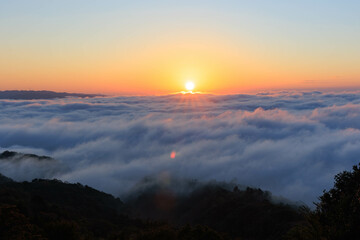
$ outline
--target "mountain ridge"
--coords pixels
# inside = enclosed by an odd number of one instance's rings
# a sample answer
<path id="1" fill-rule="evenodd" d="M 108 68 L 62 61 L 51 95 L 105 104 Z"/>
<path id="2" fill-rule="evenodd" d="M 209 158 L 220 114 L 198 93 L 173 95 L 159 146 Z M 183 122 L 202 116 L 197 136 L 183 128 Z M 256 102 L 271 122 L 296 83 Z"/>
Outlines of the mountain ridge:
<path id="1" fill-rule="evenodd" d="M 49 161 L 54 160 L 53 158 L 46 156 L 39 156 L 35 154 L 28 154 L 11 151 L 6 150 L 0 154 L 0 160 L 12 159 L 21 160 L 27 158 L 31 158 L 36 159 L 40 161 L 46 160 Z"/>
<path id="2" fill-rule="evenodd" d="M 54 179 L 35 179 L 29 182 L 16 182 L 0 173 L 0 239 L 21 239 L 16 234 L 21 234 L 28 236 L 24 239 L 131 239 L 139 240 L 164 239 L 186 240 L 191 239 L 217 240 L 228 239 L 248 239 L 257 240 L 264 239 L 273 240 L 281 238 L 292 228 L 304 220 L 299 207 L 271 202 L 271 193 L 260 189 L 248 188 L 240 189 L 236 186 L 232 190 L 228 188 L 231 184 L 218 183 L 214 182 L 202 183 L 196 186 L 196 180 L 182 185 L 186 188 L 191 188 L 186 192 L 176 192 L 171 188 L 179 184 L 179 180 L 174 180 L 175 184 L 171 185 L 156 183 L 145 189 L 141 188 L 131 197 L 124 201 L 114 196 L 79 183 L 69 183 Z M 40 156 L 9 151 L 5 151 L 0 155 L 0 159 L 11 159 L 20 156 L 31 156 L 35 158 L 53 159 L 46 156 Z M 6 223 L 8 227 L 2 229 L 1 225 Z M 8 218 L 16 221 L 10 224 Z M 18 222 L 24 222 L 20 227 Z"/>
<path id="3" fill-rule="evenodd" d="M 58 92 L 43 90 L 38 91 L 30 90 L 6 90 L 4 91 L 0 91 L 0 99 L 22 100 L 27 100 L 48 99 L 65 98 L 69 97 L 90 98 L 101 96 L 105 96 L 104 95 L 98 94 L 90 94 L 76 93 Z"/>

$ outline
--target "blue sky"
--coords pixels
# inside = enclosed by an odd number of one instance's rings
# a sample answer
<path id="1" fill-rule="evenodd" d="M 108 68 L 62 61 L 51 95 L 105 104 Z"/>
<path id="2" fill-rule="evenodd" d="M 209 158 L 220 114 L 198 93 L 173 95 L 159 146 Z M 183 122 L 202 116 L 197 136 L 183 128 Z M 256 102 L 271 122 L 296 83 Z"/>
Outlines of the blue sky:
<path id="1" fill-rule="evenodd" d="M 164 75 L 161 84 L 166 83 L 165 78 L 172 81 L 171 76 L 160 71 L 153 72 L 143 70 L 148 68 L 158 69 L 171 68 L 156 62 L 171 62 L 171 56 L 167 56 L 165 60 L 152 60 L 156 52 L 167 52 L 164 44 L 175 50 L 179 44 L 193 45 L 197 41 L 209 41 L 207 50 L 193 57 L 197 63 L 207 69 L 213 68 L 210 64 L 202 62 L 201 58 L 216 57 L 218 52 L 227 53 L 223 58 L 219 57 L 217 73 L 207 73 L 213 76 L 208 82 L 208 88 L 199 81 L 207 91 L 221 87 L 214 83 L 222 78 L 228 88 L 236 88 L 237 79 L 243 79 L 242 84 L 253 81 L 259 86 L 271 86 L 270 80 L 277 86 L 301 86 L 301 81 L 318 80 L 324 87 L 330 80 L 332 86 L 337 86 L 342 82 L 352 86 L 359 81 L 360 74 L 357 68 L 360 58 L 360 1 L 214 1 L 210 0 L 190 1 L 129 1 L 59 0 L 55 1 L 45 0 L 22 1 L 16 0 L 1 0 L 0 5 L 0 53 L 1 73 L 0 80 L 8 81 L 6 85 L 13 88 L 20 86 L 30 87 L 30 82 L 36 85 L 57 89 L 71 89 L 70 83 L 75 81 L 75 76 L 82 81 L 90 76 L 105 76 L 109 79 L 108 84 L 131 79 L 135 83 L 146 88 L 151 87 L 149 83 Z M 142 71 L 139 76 L 132 70 L 128 72 L 102 66 L 102 62 L 106 65 L 121 64 L 124 69 L 136 69 Z M 136 66 L 126 63 L 130 57 L 141 63 Z M 171 90 L 178 88 L 178 83 L 162 87 Z M 92 89 L 102 88 L 94 83 L 101 79 L 94 77 Z M 190 54 L 201 47 L 197 46 L 186 49 Z M 249 61 L 244 68 L 235 64 Z M 49 69 L 49 72 L 41 73 L 42 69 Z M 262 71 L 262 76 L 258 75 L 255 71 Z M 177 65 L 175 71 L 181 72 Z M 90 64 L 88 59 L 95 59 Z M 78 66 L 80 61 L 85 66 Z M 64 76 L 56 77 L 65 72 Z M 156 49 L 155 53 L 150 49 Z M 135 85 L 131 89 L 137 89 Z"/>

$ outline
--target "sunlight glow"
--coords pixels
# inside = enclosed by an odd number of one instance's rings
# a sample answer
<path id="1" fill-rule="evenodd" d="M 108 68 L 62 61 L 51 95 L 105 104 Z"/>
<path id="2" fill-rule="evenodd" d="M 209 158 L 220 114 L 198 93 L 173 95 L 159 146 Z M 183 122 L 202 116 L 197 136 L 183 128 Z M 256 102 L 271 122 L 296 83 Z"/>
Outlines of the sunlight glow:
<path id="1" fill-rule="evenodd" d="M 192 81 L 188 81 L 187 83 L 186 81 L 185 87 L 188 91 L 192 91 L 195 87 L 195 85 Z"/>

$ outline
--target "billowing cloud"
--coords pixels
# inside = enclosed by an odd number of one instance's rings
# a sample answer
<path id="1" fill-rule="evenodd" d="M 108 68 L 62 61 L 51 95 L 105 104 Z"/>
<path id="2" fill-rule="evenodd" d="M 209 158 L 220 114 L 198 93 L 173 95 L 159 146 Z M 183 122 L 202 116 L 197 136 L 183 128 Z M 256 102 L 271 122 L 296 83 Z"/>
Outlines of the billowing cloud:
<path id="1" fill-rule="evenodd" d="M 243 185 L 262 188 L 295 201 L 302 201 L 309 204 L 316 200 L 323 190 L 331 187 L 334 175 L 358 163 L 360 150 L 360 93 L 354 92 L 331 93 L 317 92 L 270 92 L 251 95 L 180 95 L 137 97 L 103 97 L 88 99 L 70 99 L 18 101 L 0 100 L 0 150 L 7 149 L 50 156 L 58 160 L 56 165 L 26 165 L 22 168 L 14 164 L 0 164 L 0 172 L 19 180 L 30 180 L 35 177 L 52 177 L 71 182 L 79 182 L 122 197 L 144 177 L 164 174 L 189 179 L 228 181 L 235 181 Z M 30 175 L 28 166 L 32 166 Z"/>

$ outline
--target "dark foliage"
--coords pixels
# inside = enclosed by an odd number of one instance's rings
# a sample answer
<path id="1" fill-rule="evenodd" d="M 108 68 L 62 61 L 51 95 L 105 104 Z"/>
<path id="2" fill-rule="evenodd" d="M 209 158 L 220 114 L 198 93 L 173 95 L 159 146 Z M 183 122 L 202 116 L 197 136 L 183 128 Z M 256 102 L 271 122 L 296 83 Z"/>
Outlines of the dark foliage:
<path id="1" fill-rule="evenodd" d="M 208 226 L 220 232 L 226 233 L 232 237 L 240 237 L 244 239 L 278 239 L 290 229 L 301 221 L 302 217 L 294 207 L 282 204 L 275 204 L 271 202 L 269 192 L 265 192 L 259 189 L 248 188 L 241 192 L 237 187 L 232 191 L 227 190 L 219 186 L 213 185 L 209 185 L 195 191 L 188 195 L 184 196 L 179 196 L 167 189 L 152 190 L 137 197 L 138 198 L 129 202 L 136 216 L 148 219 L 154 219 L 168 221 L 179 226 L 186 224 L 200 224 Z"/>
<path id="2" fill-rule="evenodd" d="M 345 171 L 335 176 L 335 183 L 333 188 L 328 191 L 324 191 L 324 193 L 320 198 L 320 202 L 316 204 L 317 206 L 316 210 L 312 212 L 308 210 L 303 213 L 307 220 L 303 224 L 296 227 L 288 233 L 288 239 L 325 239 L 330 240 L 355 239 L 359 239 L 360 233 L 360 170 L 358 166 L 354 166 L 352 172 Z"/>
<path id="3" fill-rule="evenodd" d="M 143 192 L 125 203 L 113 196 L 79 184 L 71 184 L 56 180 L 35 179 L 31 182 L 15 182 L 0 174 L 0 239 L 49 239 L 53 240 L 68 239 L 158 239 L 193 240 L 202 239 L 206 240 L 229 239 L 279 239 L 290 229 L 304 220 L 295 207 L 283 204 L 276 204 L 271 201 L 270 193 L 257 189 L 248 188 L 240 191 L 237 186 L 230 192 L 224 185 L 210 184 L 199 187 L 187 194 L 180 195 L 161 187 L 155 187 Z M 0 156 L 0 160 L 27 158 L 31 157 L 39 160 L 54 160 L 48 157 L 5 151 Z"/>
<path id="4" fill-rule="evenodd" d="M 21 183 L 13 182 L 4 182 L 0 184 L 0 239 L 18 240 L 47 239 L 55 240 L 88 239 L 181 239 L 224 239 L 223 236 L 204 226 L 176 228 L 163 223 L 139 220 L 127 217 L 128 213 L 125 205 L 121 200 L 110 195 L 80 184 L 72 184 L 64 183 L 58 180 L 44 180 L 36 179 L 31 182 L 25 182 Z"/>
<path id="5" fill-rule="evenodd" d="M 30 183 L 28 182 L 20 183 L 12 182 L 0 184 L 0 200 L 1 206 L 12 206 L 14 212 L 18 212 L 26 218 L 32 224 L 36 226 L 40 229 L 41 236 L 51 239 L 77 239 L 84 234 L 95 237 L 99 237 L 117 229 L 116 225 L 126 226 L 126 224 L 137 225 L 136 221 L 131 221 L 125 216 L 120 214 L 124 204 L 118 199 L 113 198 L 112 196 L 95 190 L 80 184 L 66 184 L 56 180 L 34 180 Z M 92 231 L 91 226 L 97 226 Z"/>

